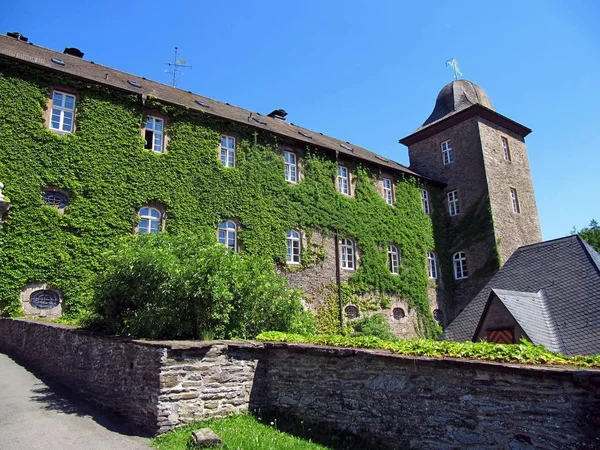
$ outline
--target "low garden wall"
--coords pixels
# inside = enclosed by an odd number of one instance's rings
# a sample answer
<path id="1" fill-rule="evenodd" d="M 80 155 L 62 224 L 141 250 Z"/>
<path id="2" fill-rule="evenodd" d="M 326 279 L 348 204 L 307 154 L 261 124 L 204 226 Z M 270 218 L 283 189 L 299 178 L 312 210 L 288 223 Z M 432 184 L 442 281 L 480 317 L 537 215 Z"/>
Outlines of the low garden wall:
<path id="1" fill-rule="evenodd" d="M 444 449 L 456 448 L 557 449 L 600 449 L 600 371 L 514 365 L 474 361 L 397 356 L 387 352 L 277 343 L 215 342 L 157 342 L 135 341 L 97 335 L 63 326 L 22 320 L 0 319 L 0 349 L 92 401 L 125 417 L 132 423 L 151 432 L 163 432 L 189 422 L 258 408 L 301 419 L 307 422 L 358 434 L 393 448 Z"/>

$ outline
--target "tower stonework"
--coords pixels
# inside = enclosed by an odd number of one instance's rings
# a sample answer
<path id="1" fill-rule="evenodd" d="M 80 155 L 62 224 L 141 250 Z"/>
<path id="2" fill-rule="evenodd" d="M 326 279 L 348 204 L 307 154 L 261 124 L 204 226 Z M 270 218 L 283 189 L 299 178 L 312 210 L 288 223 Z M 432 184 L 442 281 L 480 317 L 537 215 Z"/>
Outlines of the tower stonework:
<path id="1" fill-rule="evenodd" d="M 458 80 L 448 84 L 439 92 L 433 112 L 420 128 L 399 142 L 408 146 L 411 169 L 444 183 L 433 219 L 436 224 L 436 251 L 440 259 L 442 274 L 438 282 L 436 303 L 445 304 L 446 323 L 452 320 L 485 285 L 498 269 L 519 246 L 541 241 L 541 234 L 524 138 L 532 130 L 495 112 L 488 96 L 480 87 L 466 80 Z M 461 253 L 466 255 L 466 277 L 457 276 L 454 256 Z M 458 212 L 450 210 L 449 193 L 458 203 Z"/>

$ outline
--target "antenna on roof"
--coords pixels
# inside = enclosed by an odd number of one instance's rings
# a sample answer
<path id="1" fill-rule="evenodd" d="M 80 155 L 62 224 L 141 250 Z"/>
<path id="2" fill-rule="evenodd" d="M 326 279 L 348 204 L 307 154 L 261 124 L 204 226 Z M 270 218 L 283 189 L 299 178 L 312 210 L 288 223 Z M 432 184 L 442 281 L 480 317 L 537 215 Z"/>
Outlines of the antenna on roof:
<path id="1" fill-rule="evenodd" d="M 166 71 L 167 73 L 171 73 L 173 76 L 171 85 L 174 87 L 176 86 L 177 78 L 177 73 L 178 69 L 183 68 L 188 68 L 192 69 L 193 66 L 185 64 L 188 62 L 184 59 L 177 59 L 178 52 L 178 48 L 175 46 L 174 57 L 174 62 L 170 63 L 166 63 L 168 66 L 173 68 L 172 71 Z"/>

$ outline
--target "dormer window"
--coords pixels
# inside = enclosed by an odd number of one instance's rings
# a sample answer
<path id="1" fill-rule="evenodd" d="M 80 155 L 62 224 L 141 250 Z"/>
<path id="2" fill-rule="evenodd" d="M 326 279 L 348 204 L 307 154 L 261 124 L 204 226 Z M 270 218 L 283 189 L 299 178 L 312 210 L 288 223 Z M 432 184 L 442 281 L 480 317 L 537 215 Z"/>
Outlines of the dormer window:
<path id="1" fill-rule="evenodd" d="M 49 126 L 49 129 L 60 132 L 69 133 L 73 132 L 74 124 L 76 99 L 75 95 L 55 90 L 52 94 L 52 99 L 51 114 Z"/>
<path id="2" fill-rule="evenodd" d="M 144 148 L 150 150 L 157 153 L 163 153 L 164 149 L 164 119 L 152 116 L 149 116 L 146 123 L 144 131 L 144 135 L 146 143 Z"/>

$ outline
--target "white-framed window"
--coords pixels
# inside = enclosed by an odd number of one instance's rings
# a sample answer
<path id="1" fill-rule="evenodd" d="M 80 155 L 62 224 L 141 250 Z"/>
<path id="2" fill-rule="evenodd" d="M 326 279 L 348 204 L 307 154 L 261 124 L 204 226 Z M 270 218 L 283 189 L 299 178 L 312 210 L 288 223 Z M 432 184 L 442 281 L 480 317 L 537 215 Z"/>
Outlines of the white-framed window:
<path id="1" fill-rule="evenodd" d="M 504 137 L 501 137 L 501 139 L 504 155 L 504 159 L 508 161 L 511 161 L 511 157 L 510 150 L 509 146 L 508 139 Z"/>
<path id="2" fill-rule="evenodd" d="M 341 255 L 341 268 L 349 270 L 356 270 L 356 261 L 355 246 L 353 240 L 347 238 L 341 239 L 341 245 L 340 249 Z"/>
<path id="3" fill-rule="evenodd" d="M 438 279 L 438 267 L 437 258 L 435 253 L 429 250 L 427 258 L 428 276 L 431 279 Z"/>
<path id="4" fill-rule="evenodd" d="M 392 179 L 388 178 L 383 178 L 383 197 L 386 203 L 390 205 L 394 204 L 393 203 L 393 186 Z"/>
<path id="5" fill-rule="evenodd" d="M 425 214 L 430 215 L 431 211 L 429 195 L 429 193 L 426 189 L 422 189 L 422 203 Z"/>
<path id="6" fill-rule="evenodd" d="M 284 151 L 285 175 L 285 181 L 292 183 L 297 183 L 298 179 L 297 161 L 297 157 L 295 153 Z"/>
<path id="7" fill-rule="evenodd" d="M 144 148 L 150 150 L 157 153 L 162 153 L 164 150 L 164 119 L 153 116 L 149 116 L 146 122 L 144 131 L 144 135 L 146 143 Z"/>
<path id="8" fill-rule="evenodd" d="M 218 242 L 233 250 L 234 253 L 237 253 L 238 248 L 237 243 L 237 227 L 235 221 L 228 220 L 220 223 L 217 229 Z"/>
<path id="9" fill-rule="evenodd" d="M 162 215 L 160 210 L 153 207 L 146 206 L 139 209 L 138 214 L 139 219 L 137 227 L 137 233 L 144 234 L 151 234 L 158 233 L 162 228 Z"/>
<path id="10" fill-rule="evenodd" d="M 447 194 L 448 202 L 448 207 L 450 216 L 454 216 L 458 215 L 460 211 L 459 207 L 458 194 L 456 190 L 452 191 L 451 191 Z"/>
<path id="11" fill-rule="evenodd" d="M 225 167 L 235 167 L 235 159 L 236 145 L 235 138 L 228 136 L 223 135 L 221 139 L 220 150 L 220 159 L 222 163 Z"/>
<path id="12" fill-rule="evenodd" d="M 73 131 L 75 114 L 76 96 L 74 95 L 55 90 L 52 94 L 52 99 L 51 114 L 49 126 L 50 129 L 57 131 L 69 133 Z"/>
<path id="13" fill-rule="evenodd" d="M 400 252 L 397 246 L 391 244 L 388 247 L 388 264 L 391 274 L 399 274 L 399 267 L 401 260 Z"/>
<path id="14" fill-rule="evenodd" d="M 289 230 L 286 232 L 287 254 L 286 260 L 287 264 L 295 265 L 300 264 L 301 260 L 301 237 L 300 233 L 294 230 Z"/>
<path id="15" fill-rule="evenodd" d="M 513 212 L 518 213 L 520 213 L 520 208 L 517 191 L 515 188 L 510 188 L 510 193 L 513 211 Z"/>
<path id="16" fill-rule="evenodd" d="M 467 260 L 465 252 L 458 252 L 453 255 L 454 275 L 456 280 L 468 278 L 467 264 Z"/>
<path id="17" fill-rule="evenodd" d="M 338 178 L 337 176 L 338 184 L 338 191 L 345 195 L 350 195 L 349 172 L 347 167 L 343 166 L 338 166 Z"/>
<path id="18" fill-rule="evenodd" d="M 454 160 L 452 149 L 451 140 L 447 140 L 441 143 L 441 148 L 443 159 L 443 164 L 446 165 L 452 163 Z"/>

